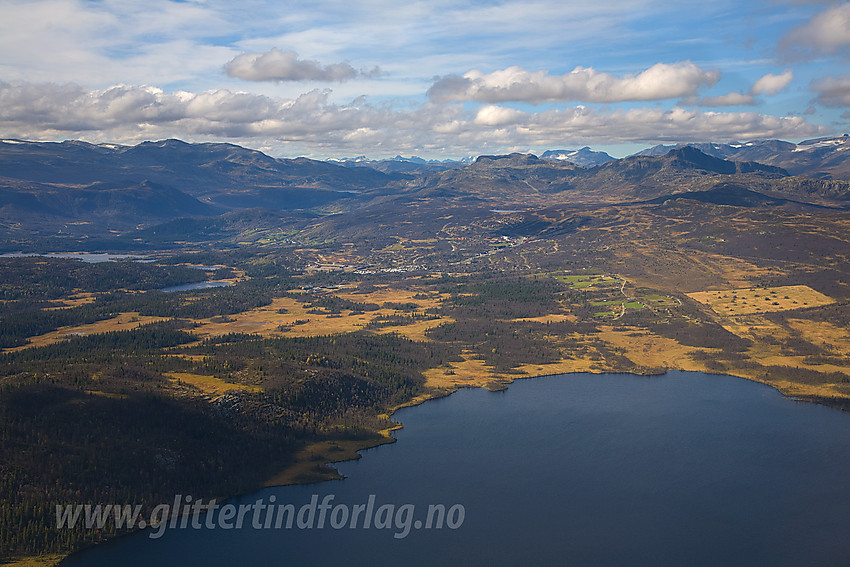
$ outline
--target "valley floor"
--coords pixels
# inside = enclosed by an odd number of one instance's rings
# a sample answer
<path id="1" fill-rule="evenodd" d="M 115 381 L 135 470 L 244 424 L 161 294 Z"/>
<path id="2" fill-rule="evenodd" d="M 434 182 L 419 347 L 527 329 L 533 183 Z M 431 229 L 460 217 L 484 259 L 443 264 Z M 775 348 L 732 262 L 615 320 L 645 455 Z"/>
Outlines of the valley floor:
<path id="1" fill-rule="evenodd" d="M 659 374 L 671 368 L 732 375 L 769 384 L 789 396 L 841 408 L 850 408 L 850 213 L 771 210 L 676 202 L 628 207 L 554 208 L 539 212 L 452 212 L 427 230 L 385 218 L 381 237 L 324 237 L 316 227 L 291 237 L 297 244 L 259 242 L 269 233 L 255 227 L 238 237 L 246 244 L 148 252 L 151 262 L 115 262 L 105 267 L 49 258 L 3 258 L 0 304 L 2 374 L 0 378 L 0 461 L 3 465 L 0 502 L 9 516 L 0 526 L 0 548 L 12 550 L 11 557 L 68 552 L 118 535 L 118 529 L 56 531 L 50 514 L 56 502 L 110 502 L 125 494 L 147 506 L 179 493 L 224 497 L 261 486 L 327 479 L 337 474 L 325 464 L 354 457 L 358 449 L 390 441 L 394 410 L 467 387 L 503 388 L 513 379 L 572 372 Z M 231 281 L 233 286 L 168 293 L 156 290 L 206 279 Z M 214 266 L 208 273 L 191 266 Z"/>

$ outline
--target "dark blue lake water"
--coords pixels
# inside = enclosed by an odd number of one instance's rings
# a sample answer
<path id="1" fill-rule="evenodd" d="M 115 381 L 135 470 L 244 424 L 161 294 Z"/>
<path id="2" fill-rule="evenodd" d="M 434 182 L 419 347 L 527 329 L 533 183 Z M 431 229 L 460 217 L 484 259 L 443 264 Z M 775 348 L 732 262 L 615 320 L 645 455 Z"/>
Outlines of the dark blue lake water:
<path id="1" fill-rule="evenodd" d="M 850 415 L 829 408 L 788 400 L 771 388 L 737 378 L 673 371 L 663 376 L 572 374 L 518 381 L 501 393 L 472 388 L 395 414 L 406 427 L 397 433 L 398 443 L 365 451 L 362 459 L 338 465 L 346 480 L 265 490 L 230 501 L 234 504 L 292 504 L 307 525 L 312 496 L 319 502 L 332 496 L 322 530 L 315 515 L 310 529 L 275 527 L 253 529 L 248 514 L 241 529 L 161 529 L 162 537 L 152 540 L 145 531 L 84 552 L 62 563 L 69 566 L 196 565 L 425 565 L 750 566 L 848 565 L 850 547 Z M 429 504 L 454 508 L 453 530 L 445 519 L 442 529 L 423 527 Z M 371 528 L 340 521 L 358 505 L 365 506 L 374 494 Z M 404 504 L 416 505 L 410 515 L 399 512 Z M 379 518 L 378 506 L 394 505 Z M 334 511 L 338 527 L 329 525 Z"/>

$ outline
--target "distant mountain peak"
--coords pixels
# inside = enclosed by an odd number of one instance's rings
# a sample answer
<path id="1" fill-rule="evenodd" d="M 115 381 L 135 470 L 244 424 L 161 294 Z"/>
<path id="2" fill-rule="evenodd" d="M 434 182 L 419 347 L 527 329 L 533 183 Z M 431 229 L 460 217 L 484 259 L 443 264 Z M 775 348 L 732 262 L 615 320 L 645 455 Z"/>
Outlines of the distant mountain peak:
<path id="1" fill-rule="evenodd" d="M 773 139 L 754 140 L 743 142 L 727 143 L 695 142 L 677 145 L 660 145 L 645 149 L 631 156 L 644 157 L 665 155 L 671 150 L 679 147 L 690 146 L 717 158 L 738 162 L 752 162 L 779 167 L 792 175 L 812 177 L 822 179 L 850 179 L 850 136 L 846 135 L 817 138 L 794 143 Z"/>
<path id="2" fill-rule="evenodd" d="M 535 165 L 540 163 L 540 158 L 533 154 L 512 153 L 507 155 L 481 155 L 473 162 L 477 165 L 495 165 L 505 167 L 527 165 Z"/>
<path id="3" fill-rule="evenodd" d="M 411 163 L 422 164 L 429 163 L 426 160 L 417 156 L 412 156 L 408 158 L 404 157 L 400 155 L 398 155 L 391 159 L 393 161 L 406 162 Z"/>
<path id="4" fill-rule="evenodd" d="M 689 145 L 685 145 L 671 150 L 665 156 L 668 160 L 685 167 L 696 167 L 701 169 L 718 173 L 735 173 L 735 165 L 733 162 L 709 155 L 694 147 Z"/>
<path id="5" fill-rule="evenodd" d="M 788 172 L 779 167 L 764 164 L 753 161 L 735 161 L 724 159 L 707 154 L 700 149 L 692 145 L 685 145 L 672 150 L 664 157 L 667 161 L 679 167 L 696 168 L 715 173 L 725 174 L 744 173 L 759 173 L 783 176 L 787 176 Z"/>
<path id="6" fill-rule="evenodd" d="M 585 146 L 578 150 L 549 150 L 543 153 L 540 157 L 544 159 L 560 161 L 568 161 L 581 167 L 592 167 L 616 160 L 605 152 L 595 151 L 587 146 Z"/>

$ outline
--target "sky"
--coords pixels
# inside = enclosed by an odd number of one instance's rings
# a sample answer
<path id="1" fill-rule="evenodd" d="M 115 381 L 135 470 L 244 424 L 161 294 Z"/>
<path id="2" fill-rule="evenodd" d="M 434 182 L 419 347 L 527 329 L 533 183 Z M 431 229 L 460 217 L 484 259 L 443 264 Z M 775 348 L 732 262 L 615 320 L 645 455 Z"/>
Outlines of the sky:
<path id="1" fill-rule="evenodd" d="M 0 138 L 48 141 L 79 139 L 94 143 L 127 144 L 175 137 L 190 142 L 228 142 L 263 151 L 277 157 L 391 157 L 397 155 L 450 159 L 487 154 L 590 147 L 620 157 L 651 145 L 698 141 L 737 142 L 773 138 L 793 141 L 842 134 L 850 129 L 850 2 L 803 0 L 608 0 L 604 2 L 520 0 L 362 0 L 0 0 Z"/>

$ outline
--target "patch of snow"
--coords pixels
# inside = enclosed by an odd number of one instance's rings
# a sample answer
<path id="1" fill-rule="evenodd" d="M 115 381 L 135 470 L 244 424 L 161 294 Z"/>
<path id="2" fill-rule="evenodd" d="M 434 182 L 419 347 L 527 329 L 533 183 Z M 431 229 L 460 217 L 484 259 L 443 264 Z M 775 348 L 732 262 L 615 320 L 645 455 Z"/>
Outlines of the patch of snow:
<path id="1" fill-rule="evenodd" d="M 796 152 L 801 151 L 805 151 L 814 149 L 841 146 L 845 146 L 845 141 L 843 138 L 824 140 L 809 144 L 798 144 L 793 151 Z"/>

